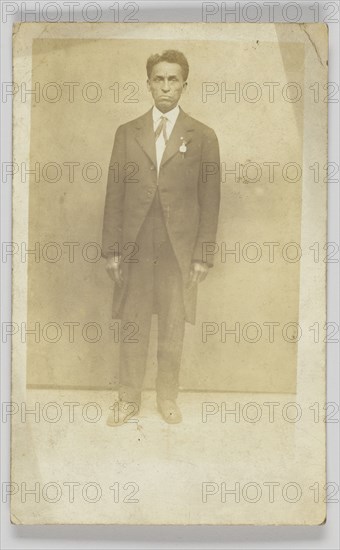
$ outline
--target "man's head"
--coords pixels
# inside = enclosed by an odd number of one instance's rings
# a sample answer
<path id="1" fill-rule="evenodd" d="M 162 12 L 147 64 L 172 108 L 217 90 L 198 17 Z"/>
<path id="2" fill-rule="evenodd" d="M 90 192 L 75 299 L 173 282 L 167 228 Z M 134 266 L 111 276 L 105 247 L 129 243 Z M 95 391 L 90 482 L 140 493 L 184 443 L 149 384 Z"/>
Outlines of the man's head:
<path id="1" fill-rule="evenodd" d="M 147 82 L 148 89 L 152 94 L 156 107 L 163 113 L 168 112 L 176 106 L 180 98 L 182 93 L 186 89 L 189 70 L 189 66 L 186 58 L 182 52 L 175 50 L 167 50 L 160 54 L 156 54 L 149 57 L 146 66 L 148 79 Z"/>

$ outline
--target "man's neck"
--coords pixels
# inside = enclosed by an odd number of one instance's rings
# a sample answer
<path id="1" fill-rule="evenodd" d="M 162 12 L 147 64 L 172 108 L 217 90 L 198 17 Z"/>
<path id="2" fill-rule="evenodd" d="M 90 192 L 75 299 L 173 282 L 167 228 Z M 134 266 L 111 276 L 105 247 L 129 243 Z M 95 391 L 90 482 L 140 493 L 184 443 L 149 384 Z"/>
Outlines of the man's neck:
<path id="1" fill-rule="evenodd" d="M 154 107 L 160 112 L 165 115 L 165 114 L 170 112 L 177 108 L 178 107 L 180 106 L 177 104 L 173 107 L 171 109 L 165 110 L 165 111 L 161 109 L 154 104 Z"/>

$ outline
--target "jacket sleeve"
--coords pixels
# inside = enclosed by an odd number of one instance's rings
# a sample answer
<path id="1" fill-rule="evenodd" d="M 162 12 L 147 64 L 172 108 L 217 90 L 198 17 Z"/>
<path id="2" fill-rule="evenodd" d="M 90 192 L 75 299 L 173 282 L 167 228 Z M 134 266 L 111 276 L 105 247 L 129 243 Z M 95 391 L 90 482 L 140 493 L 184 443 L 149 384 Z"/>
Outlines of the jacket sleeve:
<path id="1" fill-rule="evenodd" d="M 125 190 L 124 177 L 124 169 L 126 153 L 125 146 L 125 136 L 124 127 L 120 126 L 116 132 L 108 173 L 102 233 L 102 248 L 101 253 L 104 258 L 108 258 L 121 253 L 122 247 L 122 235 L 123 211 Z"/>
<path id="2" fill-rule="evenodd" d="M 192 261 L 203 262 L 212 267 L 214 258 L 213 249 L 214 251 L 217 230 L 220 200 L 220 163 L 219 146 L 216 134 L 210 127 L 204 136 L 202 147 L 202 153 L 200 171 L 198 185 L 198 198 L 200 211 L 199 224 L 197 236 L 193 254 Z"/>

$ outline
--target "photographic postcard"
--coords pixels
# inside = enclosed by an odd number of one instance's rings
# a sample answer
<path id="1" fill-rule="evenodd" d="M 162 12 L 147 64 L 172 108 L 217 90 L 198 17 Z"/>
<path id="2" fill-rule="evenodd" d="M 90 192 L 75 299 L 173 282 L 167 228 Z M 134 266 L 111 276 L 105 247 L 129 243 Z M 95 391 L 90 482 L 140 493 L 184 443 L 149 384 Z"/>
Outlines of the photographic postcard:
<path id="1" fill-rule="evenodd" d="M 8 168 L 8 178 L 13 172 L 13 239 L 4 252 L 13 259 L 13 320 L 5 329 L 5 337 L 12 340 L 12 402 L 5 405 L 5 417 L 12 422 L 11 482 L 5 486 L 5 499 L 11 499 L 12 521 L 17 524 L 105 524 L 320 525 L 326 520 L 325 416 L 333 413 L 325 407 L 325 342 L 332 337 L 332 327 L 326 324 L 326 262 L 335 252 L 327 242 L 327 104 L 328 28 L 323 24 L 207 24 L 201 23 L 16 24 L 13 33 L 13 82 L 6 92 L 14 101 L 13 165 Z"/>

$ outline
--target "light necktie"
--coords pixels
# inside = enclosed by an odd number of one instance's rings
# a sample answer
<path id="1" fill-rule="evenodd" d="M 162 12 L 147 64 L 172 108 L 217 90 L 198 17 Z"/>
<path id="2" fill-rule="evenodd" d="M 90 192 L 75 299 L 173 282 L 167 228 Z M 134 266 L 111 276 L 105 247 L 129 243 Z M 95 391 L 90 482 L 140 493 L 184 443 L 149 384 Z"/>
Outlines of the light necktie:
<path id="1" fill-rule="evenodd" d="M 156 142 L 162 132 L 163 135 L 164 143 L 167 144 L 168 138 L 167 139 L 166 127 L 167 117 L 163 116 L 162 116 L 160 122 L 155 131 L 155 138 Z"/>

